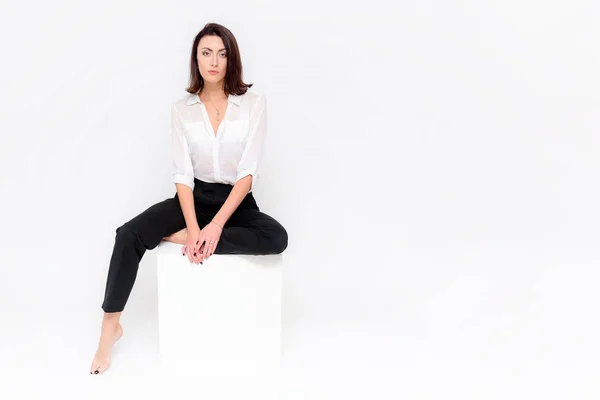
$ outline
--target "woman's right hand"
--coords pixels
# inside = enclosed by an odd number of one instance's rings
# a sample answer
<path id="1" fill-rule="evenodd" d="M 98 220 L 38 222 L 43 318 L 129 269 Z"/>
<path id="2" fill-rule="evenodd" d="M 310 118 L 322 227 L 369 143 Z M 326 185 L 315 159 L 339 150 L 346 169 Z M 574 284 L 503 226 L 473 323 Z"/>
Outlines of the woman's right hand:
<path id="1" fill-rule="evenodd" d="M 202 230 L 198 227 L 190 229 L 187 229 L 187 238 L 185 243 L 182 248 L 182 254 L 185 255 L 187 254 L 190 261 L 196 264 L 200 263 L 200 250 L 196 247 L 201 231 Z"/>

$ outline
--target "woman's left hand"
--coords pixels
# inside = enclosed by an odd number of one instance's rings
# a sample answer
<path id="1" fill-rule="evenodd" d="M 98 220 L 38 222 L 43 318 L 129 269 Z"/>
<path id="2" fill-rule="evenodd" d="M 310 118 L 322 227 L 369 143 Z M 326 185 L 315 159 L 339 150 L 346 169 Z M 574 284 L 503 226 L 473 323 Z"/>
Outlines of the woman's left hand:
<path id="1" fill-rule="evenodd" d="M 210 257 L 214 252 L 216 248 L 221 235 L 222 230 L 216 223 L 212 221 L 202 229 L 199 237 L 198 248 L 202 249 L 199 255 L 200 262 L 202 262 Z M 204 248 L 202 246 L 204 242 Z"/>

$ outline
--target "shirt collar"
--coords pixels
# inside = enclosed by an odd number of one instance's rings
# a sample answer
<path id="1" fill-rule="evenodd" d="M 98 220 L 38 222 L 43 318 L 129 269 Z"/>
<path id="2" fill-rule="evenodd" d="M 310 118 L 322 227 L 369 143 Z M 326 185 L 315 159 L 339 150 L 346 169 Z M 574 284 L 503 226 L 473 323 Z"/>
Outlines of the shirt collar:
<path id="1" fill-rule="evenodd" d="M 186 105 L 192 105 L 196 103 L 202 103 L 202 102 L 197 94 L 189 94 L 189 97 L 186 103 Z M 231 94 L 228 97 L 228 101 L 238 106 L 240 106 L 242 96 Z"/>

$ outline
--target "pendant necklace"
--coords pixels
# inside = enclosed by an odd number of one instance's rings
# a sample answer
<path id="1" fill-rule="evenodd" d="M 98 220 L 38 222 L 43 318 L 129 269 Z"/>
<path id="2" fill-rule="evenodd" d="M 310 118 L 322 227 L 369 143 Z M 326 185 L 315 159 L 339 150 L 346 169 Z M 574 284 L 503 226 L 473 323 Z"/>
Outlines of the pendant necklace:
<path id="1" fill-rule="evenodd" d="M 209 100 L 213 106 L 217 111 L 217 121 L 220 121 L 220 111 L 214 104 L 211 100 Z M 224 100 L 222 100 L 220 104 L 221 107 L 221 103 L 222 104 Z"/>

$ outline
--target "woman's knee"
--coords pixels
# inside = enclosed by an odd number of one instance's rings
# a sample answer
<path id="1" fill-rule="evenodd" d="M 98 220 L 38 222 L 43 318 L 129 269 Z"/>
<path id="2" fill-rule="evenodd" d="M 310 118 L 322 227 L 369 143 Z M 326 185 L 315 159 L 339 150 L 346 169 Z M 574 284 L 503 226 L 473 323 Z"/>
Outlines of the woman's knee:
<path id="1" fill-rule="evenodd" d="M 117 240 L 121 239 L 135 236 L 135 230 L 131 224 L 127 223 L 124 224 L 116 228 L 115 232 Z"/>
<path id="2" fill-rule="evenodd" d="M 273 230 L 273 234 L 271 238 L 273 246 L 274 253 L 277 254 L 281 253 L 287 248 L 288 244 L 288 235 L 286 230 L 281 224 L 277 224 L 277 228 Z"/>

